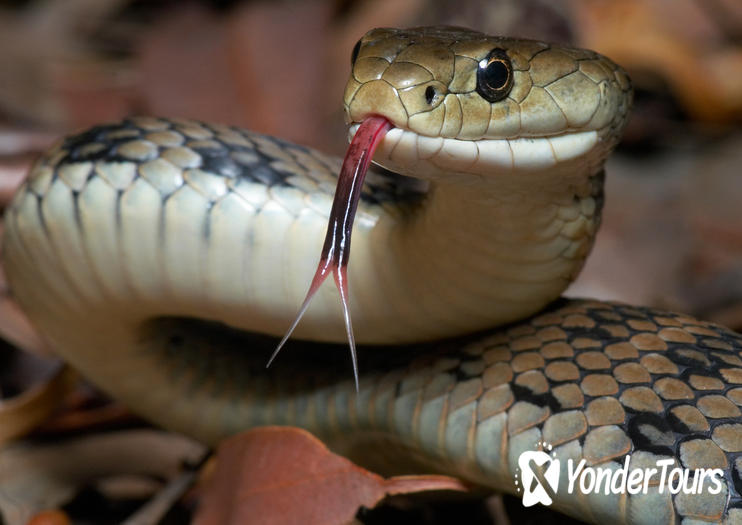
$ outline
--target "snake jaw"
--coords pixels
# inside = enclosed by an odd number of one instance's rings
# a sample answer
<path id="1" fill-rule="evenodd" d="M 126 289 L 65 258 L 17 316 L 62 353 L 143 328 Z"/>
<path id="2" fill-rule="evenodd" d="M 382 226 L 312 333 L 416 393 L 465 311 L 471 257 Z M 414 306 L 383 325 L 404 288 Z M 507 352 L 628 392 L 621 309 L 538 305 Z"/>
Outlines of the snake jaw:
<path id="1" fill-rule="evenodd" d="M 334 280 L 340 296 L 345 326 L 350 349 L 356 390 L 358 391 L 359 385 L 356 349 L 350 314 L 347 269 L 349 259 L 352 228 L 360 197 L 363 182 L 375 150 L 393 124 L 386 118 L 381 116 L 370 116 L 365 118 L 356 131 L 346 153 L 338 180 L 335 194 L 329 217 L 328 225 L 319 263 L 307 293 L 295 319 L 269 359 L 266 366 L 271 364 L 291 335 L 309 306 L 313 297 L 331 272 L 334 276 Z"/>

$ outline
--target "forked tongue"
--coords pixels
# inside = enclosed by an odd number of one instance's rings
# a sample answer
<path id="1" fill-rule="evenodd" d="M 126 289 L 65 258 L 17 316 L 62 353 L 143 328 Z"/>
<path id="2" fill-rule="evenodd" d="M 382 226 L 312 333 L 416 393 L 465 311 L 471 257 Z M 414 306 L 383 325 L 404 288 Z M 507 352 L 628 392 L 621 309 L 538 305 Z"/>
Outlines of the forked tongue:
<path id="1" fill-rule="evenodd" d="M 392 126 L 388 120 L 382 117 L 374 116 L 363 120 L 355 134 L 347 150 L 339 176 L 320 259 L 318 266 L 305 298 L 294 321 L 268 361 L 267 366 L 270 365 L 294 330 L 307 309 L 314 295 L 330 273 L 332 273 L 341 298 L 344 320 L 350 349 L 356 389 L 358 390 L 358 370 L 355 343 L 352 327 L 348 302 L 347 266 L 350 254 L 350 244 L 353 223 L 361 193 L 362 185 L 375 149 Z"/>

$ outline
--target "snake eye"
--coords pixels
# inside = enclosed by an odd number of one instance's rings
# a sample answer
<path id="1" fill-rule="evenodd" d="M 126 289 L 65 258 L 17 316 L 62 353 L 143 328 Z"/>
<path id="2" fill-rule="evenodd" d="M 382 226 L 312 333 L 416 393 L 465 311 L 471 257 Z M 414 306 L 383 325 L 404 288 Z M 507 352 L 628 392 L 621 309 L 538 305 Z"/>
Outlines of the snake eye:
<path id="1" fill-rule="evenodd" d="M 507 96 L 512 86 L 513 79 L 511 62 L 504 50 L 499 48 L 495 48 L 483 59 L 478 63 L 476 90 L 483 98 L 490 102 L 495 102 L 500 100 Z"/>
<path id="2" fill-rule="evenodd" d="M 359 40 L 355 45 L 352 51 L 351 56 L 351 66 L 353 66 L 354 65 L 359 53 L 361 45 L 361 40 Z"/>

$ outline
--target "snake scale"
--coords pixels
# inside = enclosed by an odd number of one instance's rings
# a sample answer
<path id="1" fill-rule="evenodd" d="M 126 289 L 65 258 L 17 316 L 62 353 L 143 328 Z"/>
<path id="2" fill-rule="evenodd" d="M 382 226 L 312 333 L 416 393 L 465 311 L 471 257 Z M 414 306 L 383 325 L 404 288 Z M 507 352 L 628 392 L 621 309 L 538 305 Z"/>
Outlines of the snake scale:
<path id="1" fill-rule="evenodd" d="M 266 359 L 290 323 L 312 277 L 327 222 L 340 161 L 310 149 L 240 129 L 185 120 L 131 118 L 65 138 L 39 160 L 5 214 L 4 262 L 12 290 L 31 319 L 63 357 L 103 388 L 152 421 L 212 444 L 232 433 L 256 425 L 287 424 L 305 427 L 360 463 L 442 471 L 491 488 L 514 493 L 519 453 L 549 444 L 555 457 L 617 468 L 629 453 L 637 466 L 668 458 L 681 467 L 722 469 L 720 493 L 673 494 L 652 484 L 646 494 L 558 493 L 553 507 L 572 516 L 600 523 L 742 523 L 742 337 L 728 329 L 679 314 L 605 302 L 558 298 L 582 267 L 600 222 L 604 160 L 618 141 L 632 101 L 631 81 L 619 66 L 594 52 L 538 42 L 495 37 L 457 28 L 420 28 L 407 30 L 379 29 L 368 32 L 355 47 L 343 106 L 352 134 L 370 117 L 381 117 L 393 127 L 381 141 L 373 160 L 388 169 L 370 172 L 360 196 L 349 275 L 351 315 L 359 344 L 359 391 L 347 371 L 345 331 L 336 289 L 323 285 L 277 363 L 266 371 Z"/>

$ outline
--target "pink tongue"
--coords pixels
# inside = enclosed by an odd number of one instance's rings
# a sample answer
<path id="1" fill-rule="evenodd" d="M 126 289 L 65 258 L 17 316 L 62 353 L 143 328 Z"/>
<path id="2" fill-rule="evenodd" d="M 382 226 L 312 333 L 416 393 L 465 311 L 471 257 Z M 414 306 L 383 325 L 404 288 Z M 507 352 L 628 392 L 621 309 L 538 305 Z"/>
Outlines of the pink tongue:
<path id="1" fill-rule="evenodd" d="M 372 157 L 377 146 L 392 126 L 388 120 L 382 117 L 367 117 L 359 126 L 347 150 L 338 180 L 320 261 L 304 301 L 294 321 L 268 361 L 269 366 L 296 327 L 309 305 L 313 296 L 330 272 L 333 272 L 335 282 L 340 293 L 346 330 L 350 348 L 355 381 L 358 390 L 358 375 L 355 344 L 348 304 L 347 265 L 350 254 L 350 244 L 353 223 L 361 193 L 362 185 Z"/>

